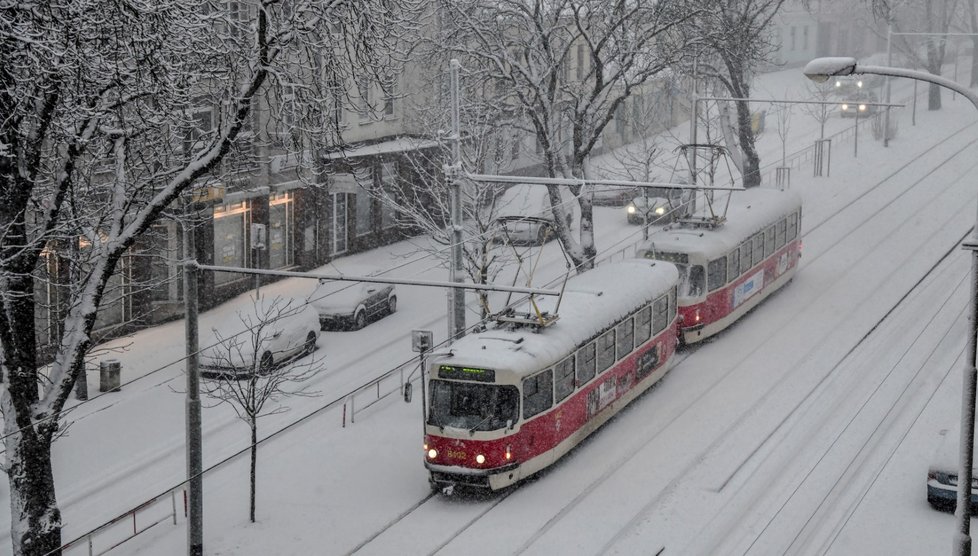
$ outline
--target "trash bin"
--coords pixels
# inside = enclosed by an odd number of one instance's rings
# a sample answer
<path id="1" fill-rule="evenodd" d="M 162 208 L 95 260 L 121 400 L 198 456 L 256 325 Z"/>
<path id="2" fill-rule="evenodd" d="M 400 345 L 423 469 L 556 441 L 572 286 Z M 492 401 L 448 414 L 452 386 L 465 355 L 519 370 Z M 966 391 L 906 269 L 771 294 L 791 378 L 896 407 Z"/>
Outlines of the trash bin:
<path id="1" fill-rule="evenodd" d="M 100 362 L 100 392 L 118 392 L 121 388 L 121 363 L 117 360 L 111 359 Z"/>

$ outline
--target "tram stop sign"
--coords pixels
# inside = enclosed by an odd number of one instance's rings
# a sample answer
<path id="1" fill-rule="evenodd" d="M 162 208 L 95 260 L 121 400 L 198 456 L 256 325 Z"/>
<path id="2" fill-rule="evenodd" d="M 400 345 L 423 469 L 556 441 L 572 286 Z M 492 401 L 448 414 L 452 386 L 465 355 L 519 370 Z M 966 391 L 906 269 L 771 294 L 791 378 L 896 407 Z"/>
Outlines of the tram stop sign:
<path id="1" fill-rule="evenodd" d="M 426 330 L 412 330 L 412 350 L 415 352 L 420 352 L 422 353 L 430 350 L 433 344 L 433 332 Z"/>

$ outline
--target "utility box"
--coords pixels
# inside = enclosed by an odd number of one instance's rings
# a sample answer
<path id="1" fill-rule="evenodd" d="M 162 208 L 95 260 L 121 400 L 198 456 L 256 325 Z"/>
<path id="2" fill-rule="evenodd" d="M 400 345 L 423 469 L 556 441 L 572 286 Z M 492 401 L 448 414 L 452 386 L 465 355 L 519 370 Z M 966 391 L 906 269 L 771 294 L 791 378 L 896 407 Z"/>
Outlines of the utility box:
<path id="1" fill-rule="evenodd" d="M 100 392 L 116 392 L 121 390 L 121 363 L 117 360 L 111 359 L 100 362 Z"/>

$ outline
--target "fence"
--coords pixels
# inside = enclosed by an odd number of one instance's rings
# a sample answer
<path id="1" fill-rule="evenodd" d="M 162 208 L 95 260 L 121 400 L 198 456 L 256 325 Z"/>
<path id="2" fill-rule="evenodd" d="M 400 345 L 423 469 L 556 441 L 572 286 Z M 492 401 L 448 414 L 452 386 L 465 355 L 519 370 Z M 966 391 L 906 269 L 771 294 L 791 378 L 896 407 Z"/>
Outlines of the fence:
<path id="1" fill-rule="evenodd" d="M 131 539 L 161 523 L 171 520 L 175 526 L 178 518 L 176 497 L 178 493 L 183 493 L 185 514 L 186 514 L 186 483 L 182 483 L 174 488 L 147 501 L 65 544 L 60 548 L 63 554 L 81 553 L 76 549 L 87 548 L 88 556 L 96 556 L 104 554 L 120 546 Z M 101 539 L 107 545 L 103 548 L 96 548 L 96 539 Z M 165 512 L 161 512 L 163 504 L 168 498 L 170 503 Z M 140 517 L 149 520 L 140 524 Z M 126 527 L 123 531 L 123 527 L 131 522 L 131 528 Z"/>

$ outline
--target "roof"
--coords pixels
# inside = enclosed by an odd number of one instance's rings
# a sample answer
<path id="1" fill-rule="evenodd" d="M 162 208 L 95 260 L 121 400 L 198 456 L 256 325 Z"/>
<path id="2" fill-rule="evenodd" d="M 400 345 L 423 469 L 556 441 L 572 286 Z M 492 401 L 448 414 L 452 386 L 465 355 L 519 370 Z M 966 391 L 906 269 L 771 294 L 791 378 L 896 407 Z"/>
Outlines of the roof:
<path id="1" fill-rule="evenodd" d="M 439 146 L 438 141 L 406 137 L 403 137 L 371 144 L 342 149 L 324 154 L 323 158 L 329 160 L 352 158 L 418 150 L 431 148 Z"/>
<path id="2" fill-rule="evenodd" d="M 801 208 L 801 198 L 793 192 L 766 188 L 753 188 L 748 190 L 729 193 L 731 197 L 724 224 L 712 229 L 679 223 L 650 234 L 648 241 L 639 246 L 638 251 L 653 249 L 657 251 L 681 253 L 702 253 L 708 258 L 713 258 L 730 251 L 756 232 L 763 230 L 784 216 Z M 718 196 L 713 204 L 714 210 L 722 212 L 722 208 L 726 203 L 726 199 Z"/>
<path id="3" fill-rule="evenodd" d="M 518 377 L 526 376 L 554 364 L 572 353 L 578 346 L 606 329 L 621 318 L 669 291 L 678 282 L 678 272 L 675 266 L 666 262 L 641 259 L 633 259 L 620 262 L 606 264 L 570 278 L 567 283 L 559 308 L 559 319 L 549 327 L 540 329 L 528 327 L 492 329 L 463 337 L 451 347 L 452 355 L 435 358 L 434 363 L 514 371 Z M 552 313 L 558 301 L 557 297 L 549 296 L 537 301 L 541 311 Z"/>

